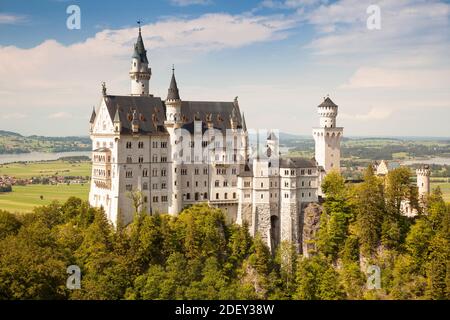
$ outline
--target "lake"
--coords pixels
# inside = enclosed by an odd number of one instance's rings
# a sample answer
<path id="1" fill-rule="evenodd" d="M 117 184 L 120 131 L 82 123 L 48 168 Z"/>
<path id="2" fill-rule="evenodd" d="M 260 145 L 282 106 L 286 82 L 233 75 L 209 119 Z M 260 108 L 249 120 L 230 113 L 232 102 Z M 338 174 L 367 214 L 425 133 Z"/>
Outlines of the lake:
<path id="1" fill-rule="evenodd" d="M 47 153 L 48 152 L 35 152 L 20 154 L 0 154 L 0 164 L 2 164 L 22 161 L 24 162 L 41 161 L 52 160 L 56 160 L 62 157 L 81 156 L 86 156 L 91 157 L 91 151 L 75 151 L 73 152 Z"/>
<path id="2" fill-rule="evenodd" d="M 449 158 L 435 157 L 437 158 L 422 159 L 418 159 L 402 161 L 402 165 L 422 164 L 426 164 L 431 165 L 431 164 L 442 165 L 450 165 L 450 158 Z"/>

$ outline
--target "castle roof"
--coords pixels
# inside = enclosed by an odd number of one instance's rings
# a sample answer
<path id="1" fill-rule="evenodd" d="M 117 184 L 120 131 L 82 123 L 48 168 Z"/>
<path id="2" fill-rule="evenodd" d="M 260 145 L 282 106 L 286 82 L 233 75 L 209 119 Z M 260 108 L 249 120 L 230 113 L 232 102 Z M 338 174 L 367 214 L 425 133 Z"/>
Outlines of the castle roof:
<path id="1" fill-rule="evenodd" d="M 139 27 L 139 33 L 136 44 L 135 44 L 132 58 L 136 58 L 137 59 L 141 62 L 144 63 L 148 63 L 147 55 L 146 54 L 147 52 L 144 45 L 141 33 L 141 29 Z"/>
<path id="2" fill-rule="evenodd" d="M 135 122 L 139 123 L 139 133 L 142 134 L 163 133 L 167 132 L 164 126 L 165 116 L 165 107 L 161 99 L 153 96 L 117 96 L 107 95 L 105 98 L 105 103 L 111 118 L 114 121 L 120 120 L 121 127 L 119 131 L 123 134 L 132 134 L 132 129 L 133 115 L 136 111 L 136 117 Z"/>
<path id="3" fill-rule="evenodd" d="M 313 159 L 309 159 L 297 157 L 294 157 L 290 158 L 281 158 L 280 161 L 280 165 L 279 163 L 280 168 L 313 168 L 317 167 L 316 161 Z"/>
<path id="4" fill-rule="evenodd" d="M 179 90 L 178 89 L 174 71 L 174 69 L 171 70 L 173 71 L 168 93 L 167 100 L 180 100 Z"/>
<path id="5" fill-rule="evenodd" d="M 94 123 L 96 116 L 95 107 L 93 107 L 93 110 L 91 115 L 90 122 L 91 124 Z"/>
<path id="6" fill-rule="evenodd" d="M 193 128 L 193 124 L 190 126 L 186 124 L 193 123 L 196 117 L 206 124 L 210 121 L 214 129 L 224 131 L 232 128 L 231 126 L 230 117 L 234 108 L 239 108 L 232 102 L 224 102 L 202 101 L 182 101 L 181 108 L 182 119 L 184 119 L 185 123 L 185 128 L 188 129 Z M 239 111 L 236 115 L 238 124 L 238 128 L 242 128 L 242 118 Z"/>
<path id="7" fill-rule="evenodd" d="M 139 134 L 167 133 L 164 123 L 166 119 L 166 107 L 164 102 L 160 97 L 148 96 L 120 96 L 106 95 L 105 102 L 112 121 L 120 120 L 121 127 L 120 132 L 123 134 L 132 134 L 132 128 L 133 114 L 136 109 L 137 121 L 139 128 Z M 202 132 L 207 131 L 209 121 L 213 128 L 219 130 L 224 131 L 231 128 L 230 116 L 233 112 L 233 108 L 239 108 L 232 102 L 192 101 L 182 101 L 181 106 L 181 117 L 184 122 L 183 127 L 191 133 L 194 133 L 194 119 L 202 120 Z M 240 112 L 236 112 L 238 128 L 242 128 L 242 119 Z"/>
<path id="8" fill-rule="evenodd" d="M 339 107 L 328 97 L 327 96 L 324 100 L 318 107 Z"/>
<path id="9" fill-rule="evenodd" d="M 241 177 L 253 177 L 253 172 L 252 167 L 251 165 L 247 163 L 244 167 L 244 170 L 240 171 L 238 176 Z"/>

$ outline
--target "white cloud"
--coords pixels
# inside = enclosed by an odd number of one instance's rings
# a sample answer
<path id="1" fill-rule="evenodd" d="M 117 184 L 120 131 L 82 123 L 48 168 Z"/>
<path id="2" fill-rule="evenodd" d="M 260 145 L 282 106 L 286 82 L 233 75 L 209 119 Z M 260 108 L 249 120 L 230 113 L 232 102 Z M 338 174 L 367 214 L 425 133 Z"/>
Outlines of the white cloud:
<path id="1" fill-rule="evenodd" d="M 28 115 L 21 113 L 8 113 L 10 114 L 6 114 L 2 115 L 2 119 L 8 120 L 12 120 L 23 119 L 28 117 Z"/>
<path id="2" fill-rule="evenodd" d="M 82 133 L 86 126 L 82 117 L 84 113 L 88 115 L 92 106 L 97 103 L 101 92 L 101 81 L 107 81 L 108 92 L 116 94 L 127 94 L 129 90 L 128 72 L 129 61 L 137 34 L 136 27 L 116 30 L 103 30 L 85 41 L 66 46 L 54 40 L 49 39 L 35 47 L 27 49 L 10 46 L 0 46 L 0 101 L 0 115 L 3 110 L 17 110 L 28 114 L 39 110 L 45 114 L 53 114 L 52 119 L 67 116 L 64 112 L 73 114 Z M 293 24 L 291 20 L 276 16 L 265 17 L 252 15 L 208 14 L 193 19 L 183 18 L 170 18 L 142 26 L 142 32 L 153 70 L 167 65 L 168 70 L 172 62 L 201 59 L 201 56 L 215 50 L 244 47 L 259 42 L 267 42 L 287 37 L 287 33 Z M 0 126 L 6 126 L 8 122 L 2 121 Z M 44 122 L 35 126 L 46 126 Z M 151 82 L 154 89 L 155 80 Z"/>
<path id="3" fill-rule="evenodd" d="M 25 21 L 25 16 L 21 15 L 8 14 L 4 13 L 0 13 L 0 24 L 17 24 L 22 22 Z"/>
<path id="4" fill-rule="evenodd" d="M 171 4 L 178 6 L 182 6 L 199 5 L 208 5 L 213 3 L 212 0 L 170 0 Z"/>
<path id="5" fill-rule="evenodd" d="M 393 69 L 366 67 L 361 67 L 351 76 L 348 82 L 340 87 L 345 89 L 366 88 L 397 88 L 420 89 L 420 90 L 441 88 L 444 89 L 448 88 L 450 81 L 450 69 Z"/>
<path id="6" fill-rule="evenodd" d="M 393 110 L 392 109 L 384 108 L 376 108 L 372 107 L 367 113 L 363 114 L 355 114 L 341 113 L 340 116 L 341 119 L 358 120 L 366 121 L 381 120 L 388 118 L 392 114 Z"/>
<path id="7" fill-rule="evenodd" d="M 49 120 L 50 119 L 69 119 L 73 117 L 74 116 L 70 113 L 66 112 L 59 112 L 48 115 Z"/>

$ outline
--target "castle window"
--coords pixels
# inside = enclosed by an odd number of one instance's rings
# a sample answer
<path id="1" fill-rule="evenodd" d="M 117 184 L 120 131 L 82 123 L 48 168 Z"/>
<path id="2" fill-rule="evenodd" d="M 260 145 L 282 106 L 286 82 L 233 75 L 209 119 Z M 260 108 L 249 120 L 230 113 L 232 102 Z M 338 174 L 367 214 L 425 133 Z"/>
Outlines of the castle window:
<path id="1" fill-rule="evenodd" d="M 233 175 L 237 174 L 237 169 L 235 168 L 232 169 L 232 173 Z"/>
<path id="2" fill-rule="evenodd" d="M 181 175 L 187 175 L 187 169 L 181 169 Z"/>
<path id="3" fill-rule="evenodd" d="M 305 170 L 303 168 L 301 171 L 301 175 L 304 175 L 305 174 Z"/>
<path id="4" fill-rule="evenodd" d="M 161 185 L 161 189 L 166 189 L 166 183 L 162 183 Z"/>
<path id="5" fill-rule="evenodd" d="M 144 198 L 144 203 L 147 203 L 148 201 L 148 199 L 146 195 Z"/>
<path id="6" fill-rule="evenodd" d="M 311 197 L 311 192 L 309 192 L 309 197 Z"/>
<path id="7" fill-rule="evenodd" d="M 289 187 L 289 182 L 285 182 L 285 187 Z"/>
<path id="8" fill-rule="evenodd" d="M 228 187 L 228 181 L 225 180 L 223 183 L 224 188 L 225 187 Z"/>
<path id="9" fill-rule="evenodd" d="M 197 168 L 196 167 L 194 172 L 196 176 L 197 175 L 199 174 L 199 169 Z"/>
<path id="10" fill-rule="evenodd" d="M 220 182 L 221 181 L 217 180 L 215 182 L 215 187 L 219 187 L 220 186 Z"/>
<path id="11" fill-rule="evenodd" d="M 143 163 L 143 156 L 140 156 L 138 160 L 139 163 Z"/>
<path id="12" fill-rule="evenodd" d="M 143 169 L 142 176 L 144 177 L 148 177 L 148 170 L 147 169 Z"/>
<path id="13" fill-rule="evenodd" d="M 304 193 L 302 193 L 302 199 L 304 197 Z"/>
<path id="14" fill-rule="evenodd" d="M 127 184 L 125 188 L 126 188 L 126 191 L 132 191 L 132 185 L 131 184 Z"/>
<path id="15" fill-rule="evenodd" d="M 261 182 L 261 188 L 265 187 L 264 186 L 263 182 L 262 184 Z"/>
<path id="16" fill-rule="evenodd" d="M 233 195 L 233 199 L 236 199 L 236 193 L 234 191 Z"/>
<path id="17" fill-rule="evenodd" d="M 250 183 L 251 185 L 250 181 L 245 181 L 244 183 L 244 187 L 250 187 Z"/>
<path id="18" fill-rule="evenodd" d="M 126 147 L 127 149 L 131 149 L 132 147 L 132 142 L 126 142 Z"/>
<path id="19" fill-rule="evenodd" d="M 295 170 L 291 170 L 290 174 L 291 172 L 291 175 L 295 175 Z"/>
<path id="20" fill-rule="evenodd" d="M 208 174 L 208 169 L 206 168 L 203 169 L 203 174 L 206 175 Z"/>
<path id="21" fill-rule="evenodd" d="M 141 149 L 144 147 L 144 142 L 138 142 L 138 148 Z"/>
<path id="22" fill-rule="evenodd" d="M 153 190 L 157 190 L 158 189 L 158 185 L 159 184 L 156 183 L 152 184 L 152 188 Z"/>
<path id="23" fill-rule="evenodd" d="M 161 172 L 161 176 L 164 177 L 166 176 L 166 169 L 162 169 Z"/>
<path id="24" fill-rule="evenodd" d="M 310 169 L 308 169 L 308 175 L 311 175 L 312 174 L 312 170 Z"/>
<path id="25" fill-rule="evenodd" d="M 224 195 L 224 199 L 228 199 L 228 194 L 226 192 Z"/>
<path id="26" fill-rule="evenodd" d="M 207 187 L 207 181 L 204 181 L 204 187 Z"/>
<path id="27" fill-rule="evenodd" d="M 303 182 L 305 181 L 302 181 L 302 185 L 303 187 L 305 183 Z"/>
<path id="28" fill-rule="evenodd" d="M 190 193 L 187 193 L 186 195 L 186 199 L 189 200 L 190 200 Z"/>
<path id="29" fill-rule="evenodd" d="M 153 198 L 153 202 L 156 203 L 158 202 L 158 196 L 154 196 Z"/>
<path id="30" fill-rule="evenodd" d="M 142 189 L 144 190 L 148 190 L 148 183 L 144 182 L 146 183 L 143 183 Z"/>
<path id="31" fill-rule="evenodd" d="M 133 175 L 131 169 L 130 171 L 126 171 L 126 178 L 132 178 Z"/>
<path id="32" fill-rule="evenodd" d="M 190 187 L 190 182 L 188 180 L 186 184 L 187 184 L 187 187 Z"/>
<path id="33" fill-rule="evenodd" d="M 219 193 L 216 193 L 216 200 L 220 199 L 219 198 Z"/>
<path id="34" fill-rule="evenodd" d="M 167 202 L 168 201 L 168 197 L 166 196 L 161 196 L 161 202 Z"/>
<path id="35" fill-rule="evenodd" d="M 310 180 L 308 184 L 309 184 L 310 187 L 311 185 L 311 181 Z"/>
<path id="36" fill-rule="evenodd" d="M 167 157 L 161 157 L 161 162 L 163 163 L 167 162 Z"/>
<path id="37" fill-rule="evenodd" d="M 264 195 L 262 194 L 260 196 L 262 200 L 264 197 Z"/>
<path id="38" fill-rule="evenodd" d="M 203 195 L 204 199 L 207 199 L 208 198 L 208 194 L 205 192 Z"/>
<path id="39" fill-rule="evenodd" d="M 161 148 L 167 148 L 167 142 L 161 142 Z"/>

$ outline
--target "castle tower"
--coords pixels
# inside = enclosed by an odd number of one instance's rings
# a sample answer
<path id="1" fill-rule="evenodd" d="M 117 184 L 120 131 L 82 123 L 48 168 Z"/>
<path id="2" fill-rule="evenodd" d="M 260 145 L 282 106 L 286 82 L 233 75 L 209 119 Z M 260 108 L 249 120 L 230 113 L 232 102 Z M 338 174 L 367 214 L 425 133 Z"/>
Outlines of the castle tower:
<path id="1" fill-rule="evenodd" d="M 336 119 L 338 112 L 338 107 L 329 97 L 325 98 L 323 103 L 318 106 L 318 113 L 320 117 L 320 122 L 319 127 L 313 128 L 313 135 L 315 142 L 315 158 L 319 166 L 323 167 L 326 173 L 333 169 L 340 171 L 340 143 L 343 133 L 343 127 L 336 127 Z"/>
<path id="2" fill-rule="evenodd" d="M 129 73 L 131 81 L 131 95 L 135 95 L 142 96 L 149 95 L 149 81 L 151 77 L 151 69 L 148 65 L 149 63 L 141 34 L 141 28 L 139 24 L 139 33 L 136 44 L 134 46 L 134 51 L 132 57 L 131 68 Z"/>
<path id="3" fill-rule="evenodd" d="M 166 106 L 166 124 L 170 126 L 179 127 L 181 124 L 181 107 L 182 101 L 181 101 L 174 72 L 175 68 L 172 68 L 172 76 L 168 92 L 167 98 L 165 102 Z"/>
<path id="4" fill-rule="evenodd" d="M 170 136 L 170 151 L 172 155 L 172 163 L 169 175 L 169 181 L 173 181 L 169 190 L 171 199 L 169 203 L 169 214 L 174 215 L 178 214 L 182 209 L 181 175 L 181 171 L 180 150 L 179 149 L 182 145 L 179 140 L 179 129 L 182 125 L 181 112 L 181 106 L 182 102 L 180 97 L 174 72 L 174 68 L 172 68 L 172 76 L 168 91 L 168 94 L 165 102 L 166 108 L 166 119 L 165 124 Z"/>
<path id="5" fill-rule="evenodd" d="M 430 169 L 428 165 L 424 165 L 422 166 L 416 170 L 417 179 L 417 183 L 419 198 L 420 201 L 423 201 L 425 198 L 430 192 L 430 177 L 431 173 Z"/>

